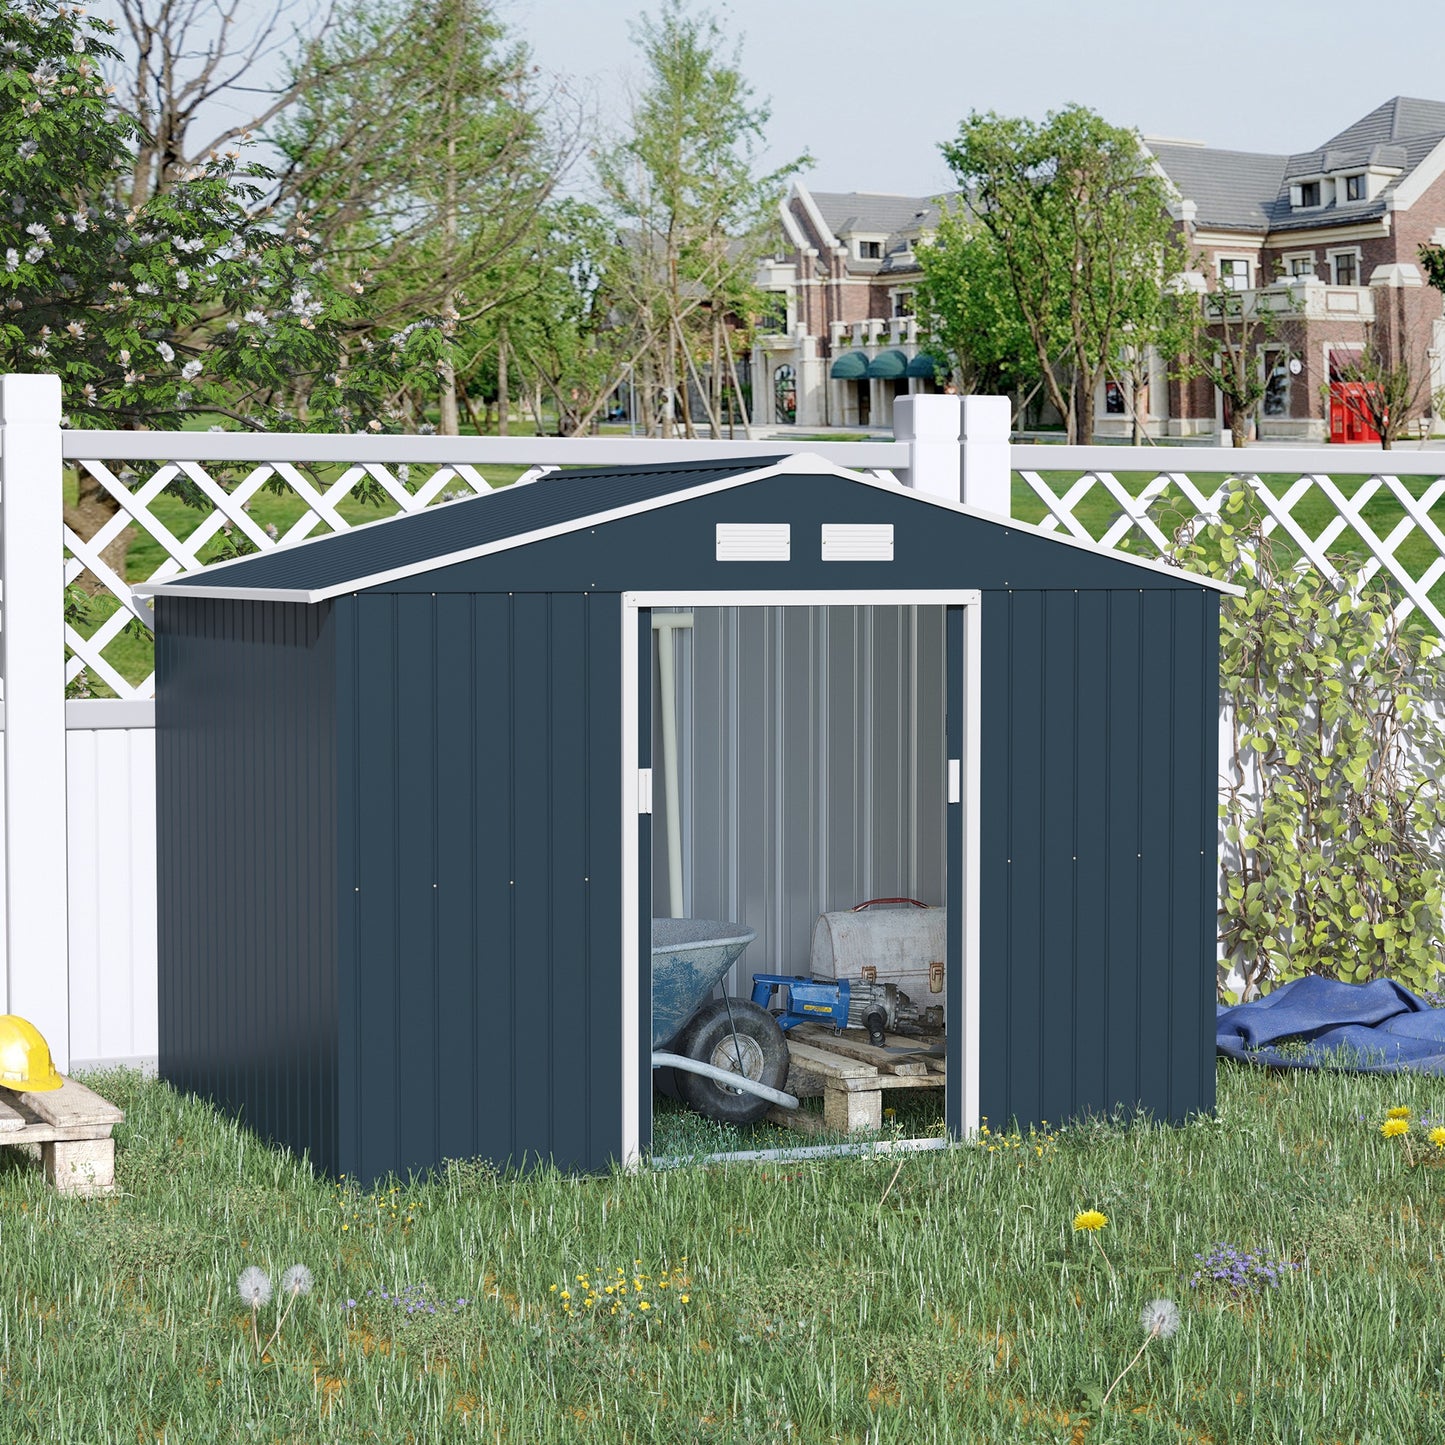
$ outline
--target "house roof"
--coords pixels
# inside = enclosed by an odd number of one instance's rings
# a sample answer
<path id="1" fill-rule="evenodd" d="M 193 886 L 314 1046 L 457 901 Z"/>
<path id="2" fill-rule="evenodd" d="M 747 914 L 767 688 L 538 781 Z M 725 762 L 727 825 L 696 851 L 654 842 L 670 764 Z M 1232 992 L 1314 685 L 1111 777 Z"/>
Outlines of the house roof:
<path id="1" fill-rule="evenodd" d="M 1263 232 L 1270 228 L 1289 162 L 1287 156 L 1261 154 L 1166 142 L 1145 142 L 1182 197 L 1195 202 L 1197 223 L 1205 226 Z"/>
<path id="2" fill-rule="evenodd" d="M 1105 556 L 1127 565 L 1235 595 L 1239 588 L 1101 545 L 1066 537 L 903 486 L 894 481 L 832 465 L 811 453 L 774 458 L 747 458 L 722 462 L 565 470 L 547 474 L 536 481 L 293 544 L 133 588 L 134 595 L 227 598 L 310 603 L 515 548 L 696 497 L 776 477 L 828 474 L 905 498 L 913 505 L 928 506 L 998 524 L 1012 532 L 1031 533 L 1058 545 Z"/>
<path id="3" fill-rule="evenodd" d="M 862 192 L 809 192 L 811 199 L 831 232 L 837 237 L 858 233 L 884 237 L 881 257 L 874 262 L 849 254 L 849 270 L 868 273 L 913 272 L 919 269 L 913 253 L 912 240 L 921 233 L 936 231 L 943 205 L 951 199 L 949 195 L 922 197 Z"/>
<path id="4" fill-rule="evenodd" d="M 1351 223 L 1383 215 L 1390 196 L 1445 139 L 1445 102 L 1394 96 L 1315 149 L 1287 156 L 1244 152 L 1162 140 L 1145 142 L 1181 196 L 1196 205 L 1196 223 L 1205 226 L 1263 233 L 1315 229 L 1323 225 Z M 1290 181 L 1372 165 L 1400 170 L 1372 199 L 1355 202 L 1337 201 L 1322 208 L 1299 212 L 1291 208 Z"/>

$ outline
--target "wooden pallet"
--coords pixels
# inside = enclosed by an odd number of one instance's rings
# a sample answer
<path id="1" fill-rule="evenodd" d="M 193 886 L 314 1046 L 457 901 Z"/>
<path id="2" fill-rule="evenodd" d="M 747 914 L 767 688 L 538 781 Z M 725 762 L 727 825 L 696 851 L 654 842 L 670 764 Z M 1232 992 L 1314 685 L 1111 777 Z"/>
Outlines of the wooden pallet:
<path id="1" fill-rule="evenodd" d="M 840 1035 L 820 1025 L 803 1024 L 787 1034 L 790 1061 L 787 1090 L 800 1098 L 823 1096 L 823 1116 L 775 1107 L 767 1116 L 770 1120 L 807 1133 L 849 1133 L 882 1129 L 883 1092 L 901 1089 L 938 1089 L 946 1087 L 945 1060 L 918 1055 L 899 1055 L 870 1045 L 861 1031 L 848 1031 Z"/>
<path id="2" fill-rule="evenodd" d="M 0 1087 L 0 1145 L 38 1146 L 45 1174 L 59 1193 L 86 1196 L 114 1191 L 114 1154 L 113 1125 L 124 1121 L 124 1112 L 73 1079 L 64 1078 L 59 1090 L 34 1093 L 19 1093 Z"/>

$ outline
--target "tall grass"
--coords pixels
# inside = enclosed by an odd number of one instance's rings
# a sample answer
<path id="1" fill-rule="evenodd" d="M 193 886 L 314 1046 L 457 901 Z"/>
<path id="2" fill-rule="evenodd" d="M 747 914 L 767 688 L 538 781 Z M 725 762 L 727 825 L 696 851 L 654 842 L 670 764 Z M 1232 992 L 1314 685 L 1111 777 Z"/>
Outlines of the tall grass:
<path id="1" fill-rule="evenodd" d="M 90 1080 L 128 1111 L 117 1149 L 118 1196 L 92 1201 L 57 1198 L 18 1150 L 0 1150 L 0 1438 L 7 1442 L 416 1441 L 960 1442 L 1103 1441 L 1428 1441 L 1445 1439 L 1442 1177 L 1378 1131 L 1388 1105 L 1440 1110 L 1437 1082 L 1304 1073 L 1275 1075 L 1222 1064 L 1219 1117 L 1175 1128 L 1118 1120 L 1077 1126 L 1022 1149 L 996 1133 L 982 1145 L 908 1156 L 884 1200 L 897 1155 L 685 1167 L 577 1180 L 552 1171 L 506 1178 L 473 1161 L 426 1182 L 388 1181 L 366 1192 L 326 1179 L 165 1085 L 122 1072 Z M 235 1281 L 246 1265 L 279 1272 L 304 1262 L 316 1280 L 261 1361 Z M 1221 1243 L 1299 1266 L 1255 1290 L 1189 1286 L 1198 1255 Z M 1179 1333 L 1151 1345 L 1099 1415 L 1098 1398 L 1143 1343 L 1139 1310 L 1159 1296 L 1180 1303 Z M 1108 1262 L 1071 1220 L 1084 1208 L 1105 1212 Z"/>

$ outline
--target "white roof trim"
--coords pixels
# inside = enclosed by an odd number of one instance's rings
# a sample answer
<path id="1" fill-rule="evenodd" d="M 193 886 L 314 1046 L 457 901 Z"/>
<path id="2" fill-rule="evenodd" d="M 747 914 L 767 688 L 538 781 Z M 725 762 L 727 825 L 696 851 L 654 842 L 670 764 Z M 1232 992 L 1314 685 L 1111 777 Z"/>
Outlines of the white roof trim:
<path id="1" fill-rule="evenodd" d="M 1042 538 L 1052 544 L 1072 547 L 1231 595 L 1244 595 L 1243 588 L 1188 572 L 1164 562 L 1137 557 L 1104 545 L 1050 532 L 1030 524 L 922 492 L 873 475 L 840 467 L 813 453 L 797 453 L 777 463 L 572 520 L 317 589 L 228 588 L 193 584 L 200 575 L 215 575 L 216 567 L 185 573 L 170 581 L 139 583 L 130 590 L 135 598 L 160 595 L 207 597 L 217 599 L 315 603 L 421 573 L 526 546 L 558 536 L 728 490 L 774 476 L 807 473 L 836 476 L 901 497 Z M 317 538 L 294 544 L 298 547 L 316 545 L 329 539 Z M 252 560 L 248 557 L 224 564 L 227 568 Z M 485 495 L 473 504 L 486 505 Z"/>
<path id="2" fill-rule="evenodd" d="M 800 180 L 793 180 L 793 192 L 802 202 L 809 217 L 813 222 L 825 247 L 836 249 L 840 247 L 839 239 L 832 231 L 806 186 Z"/>
<path id="3" fill-rule="evenodd" d="M 786 199 L 779 202 L 778 207 L 785 233 L 791 243 L 801 251 L 805 252 L 810 248 L 810 244 L 798 224 Z"/>
<path id="4" fill-rule="evenodd" d="M 1396 185 L 1393 191 L 1386 199 L 1387 211 L 1401 211 L 1409 209 L 1445 172 L 1445 139 L 1442 139 L 1403 180 Z"/>

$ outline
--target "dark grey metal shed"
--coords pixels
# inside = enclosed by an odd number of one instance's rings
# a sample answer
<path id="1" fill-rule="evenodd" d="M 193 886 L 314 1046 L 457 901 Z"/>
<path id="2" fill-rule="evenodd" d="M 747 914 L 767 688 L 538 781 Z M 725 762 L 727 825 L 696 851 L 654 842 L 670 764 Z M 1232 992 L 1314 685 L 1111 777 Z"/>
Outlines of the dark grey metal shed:
<path id="1" fill-rule="evenodd" d="M 650 1147 L 648 932 L 653 893 L 651 612 L 679 608 L 896 608 L 934 619 L 911 636 L 911 655 L 937 657 L 939 716 L 909 771 L 921 824 L 900 852 L 935 853 L 948 920 L 949 1131 L 956 1137 L 989 1120 L 1059 1121 L 1124 1104 L 1176 1121 L 1213 1106 L 1219 585 L 800 456 L 763 461 L 577 470 L 139 588 L 156 598 L 160 1072 L 334 1172 L 365 1181 L 470 1156 L 598 1170 Z M 813 736 L 829 729 L 827 680 L 788 709 Z M 873 809 L 850 803 L 827 814 L 835 850 Z M 769 828 L 787 826 L 788 799 L 769 798 Z M 830 902 L 816 885 L 799 906 Z"/>

